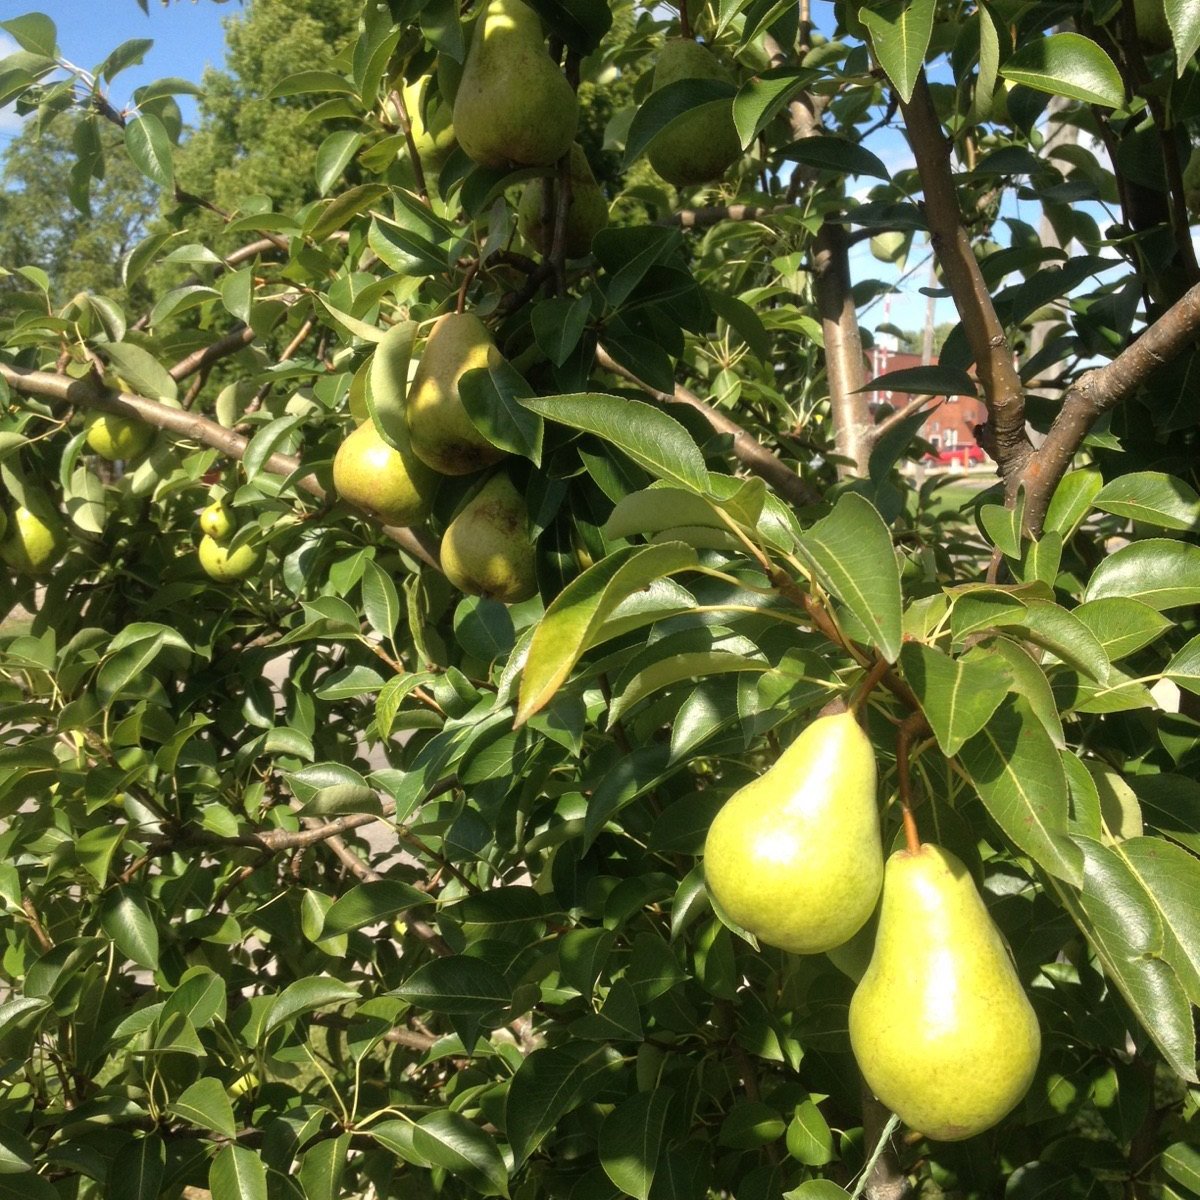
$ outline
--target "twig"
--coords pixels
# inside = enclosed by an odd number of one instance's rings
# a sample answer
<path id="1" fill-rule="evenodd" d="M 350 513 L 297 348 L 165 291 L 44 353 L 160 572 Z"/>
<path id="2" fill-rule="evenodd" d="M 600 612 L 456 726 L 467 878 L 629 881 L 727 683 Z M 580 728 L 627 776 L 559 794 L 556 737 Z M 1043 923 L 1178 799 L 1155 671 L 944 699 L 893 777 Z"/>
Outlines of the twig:
<path id="1" fill-rule="evenodd" d="M 225 335 L 209 345 L 190 354 L 170 368 L 168 373 L 178 382 L 198 372 L 205 371 L 218 361 L 236 353 L 252 343 L 256 335 L 252 327 L 244 326 Z"/>
<path id="2" fill-rule="evenodd" d="M 926 395 L 915 397 L 906 404 L 876 424 L 873 429 L 873 436 L 876 441 L 901 423 L 909 416 L 930 402 L 936 400 L 939 404 L 943 402 L 940 398 Z"/>
<path id="3" fill-rule="evenodd" d="M 417 186 L 420 197 L 427 206 L 430 201 L 429 192 L 423 167 L 412 130 L 411 118 L 400 89 L 393 89 L 389 95 L 389 99 L 394 106 L 400 119 L 400 126 L 406 140 Z"/>

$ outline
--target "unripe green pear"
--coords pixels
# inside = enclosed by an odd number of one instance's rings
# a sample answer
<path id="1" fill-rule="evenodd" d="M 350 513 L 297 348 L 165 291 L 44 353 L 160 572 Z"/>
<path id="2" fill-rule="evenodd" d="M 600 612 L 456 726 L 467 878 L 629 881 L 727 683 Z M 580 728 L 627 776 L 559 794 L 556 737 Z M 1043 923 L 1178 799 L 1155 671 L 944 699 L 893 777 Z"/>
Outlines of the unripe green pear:
<path id="1" fill-rule="evenodd" d="M 889 230 L 873 235 L 870 240 L 869 247 L 872 254 L 877 260 L 888 263 L 897 263 L 906 257 L 909 243 L 909 236 L 899 230 Z"/>
<path id="2" fill-rule="evenodd" d="M 85 424 L 85 440 L 92 451 L 108 461 L 131 460 L 146 450 L 154 439 L 155 428 L 136 418 L 121 416 L 104 412 L 95 411 L 88 414 Z"/>
<path id="3" fill-rule="evenodd" d="M 409 525 L 428 516 L 430 499 L 436 485 L 434 473 L 411 451 L 403 424 L 398 430 L 405 437 L 398 449 L 384 440 L 372 420 L 367 420 L 352 432 L 340 446 L 333 461 L 333 485 L 340 496 L 388 524 Z"/>
<path id="4" fill-rule="evenodd" d="M 704 848 L 704 873 L 711 894 L 731 920 L 766 943 L 797 954 L 823 953 L 846 942 L 866 923 L 876 905 L 883 876 L 883 858 L 876 794 L 876 764 L 871 744 L 852 713 L 847 712 L 817 718 L 799 736 L 768 771 L 730 796 L 711 824 Z"/>
<path id="5" fill-rule="evenodd" d="M 228 582 L 244 578 L 257 570 L 262 565 L 263 555 L 261 549 L 248 543 L 232 548 L 227 544 L 206 535 L 201 540 L 198 550 L 198 556 L 201 567 L 211 578 L 220 582 Z"/>
<path id="6" fill-rule="evenodd" d="M 492 477 L 463 507 L 450 523 L 442 539 L 440 558 L 443 570 L 450 581 L 463 592 L 511 604 L 531 598 L 537 591 L 535 548 L 529 530 L 528 512 L 524 501 L 504 472 Z"/>
<path id="7" fill-rule="evenodd" d="M 454 313 L 441 316 L 432 326 L 406 400 L 407 421 L 414 454 L 435 471 L 448 475 L 468 475 L 505 457 L 505 452 L 492 445 L 473 425 L 459 396 L 459 380 L 468 370 L 498 365 L 503 359 L 482 322 L 474 314 Z"/>
<path id="8" fill-rule="evenodd" d="M 551 166 L 569 150 L 578 124 L 578 102 L 573 90 L 547 52 L 540 19 L 522 0 L 490 0 L 478 17 L 454 102 L 453 123 L 460 146 L 475 163 L 497 169 L 508 165 Z"/>
<path id="9" fill-rule="evenodd" d="M 582 147 L 576 142 L 570 150 L 570 199 L 567 209 L 565 235 L 565 253 L 568 258 L 578 258 L 590 253 L 593 237 L 609 223 L 608 203 L 595 178 Z M 523 236 L 545 256 L 552 251 L 556 215 L 557 180 L 551 181 L 549 205 L 546 201 L 548 179 L 544 177 L 527 183 L 518 206 L 518 227 Z"/>
<path id="10" fill-rule="evenodd" d="M 937 1140 L 961 1140 L 986 1130 L 1004 1117 L 1026 1095 L 1040 1056 L 1040 1028 L 1004 944 L 965 866 L 947 850 L 927 844 L 916 850 L 898 850 L 888 859 L 874 953 L 850 1004 L 849 1026 L 852 1049 L 868 1085 L 909 1127 Z"/>
<path id="11" fill-rule="evenodd" d="M 21 505 L 13 511 L 0 544 L 0 557 L 17 575 L 40 576 L 50 571 L 66 549 L 68 539 L 65 529 L 47 504 L 35 504 L 34 510 Z"/>
<path id="12" fill-rule="evenodd" d="M 671 123 L 649 144 L 648 157 L 653 168 L 663 178 L 680 188 L 719 179 L 742 155 L 741 141 L 733 121 L 731 101 L 702 105 Z M 684 79 L 713 79 L 729 81 L 731 77 L 708 48 L 690 39 L 680 38 L 667 41 L 656 62 L 653 82 L 655 91 Z"/>
<path id="13" fill-rule="evenodd" d="M 452 105 L 440 95 L 431 105 L 428 96 L 430 77 L 424 76 L 414 82 L 404 84 L 401 91 L 415 147 L 424 171 L 428 174 L 438 173 L 457 144 L 452 118 Z M 399 113 L 389 98 L 385 103 L 389 119 L 395 123 L 399 123 Z"/>
<path id="14" fill-rule="evenodd" d="M 236 524 L 231 511 L 223 501 L 218 500 L 211 503 L 202 510 L 199 519 L 199 523 L 202 533 L 219 542 L 227 540 L 236 531 Z"/>

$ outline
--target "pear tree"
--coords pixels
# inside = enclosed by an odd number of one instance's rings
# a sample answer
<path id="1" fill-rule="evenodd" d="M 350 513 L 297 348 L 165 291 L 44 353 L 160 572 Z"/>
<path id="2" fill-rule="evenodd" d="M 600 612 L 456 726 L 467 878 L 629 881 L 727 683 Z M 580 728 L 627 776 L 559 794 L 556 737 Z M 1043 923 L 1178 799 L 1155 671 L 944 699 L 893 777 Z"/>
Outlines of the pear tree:
<path id="1" fill-rule="evenodd" d="M 138 175 L 137 240 L 92 285 L 25 235 L 0 265 L 0 1046 L 0 1200 L 618 1200 L 1200 1196 L 1195 1006 L 1200 1002 L 1200 276 L 1191 221 L 1200 112 L 1200 5 L 1186 1 L 700 0 L 680 6 L 608 0 L 249 0 L 228 33 L 254 79 L 125 83 L 148 44 L 108 45 L 99 21 L 87 68 L 67 58 L 46 13 L 4 11 L 0 102 L 54 139 L 49 180 L 85 222 L 104 181 Z M 986 461 L 955 472 L 940 441 L 947 429 L 978 441 Z M 889 369 L 886 338 L 928 349 Z M 200 128 L 185 127 L 177 97 L 199 92 Z"/>

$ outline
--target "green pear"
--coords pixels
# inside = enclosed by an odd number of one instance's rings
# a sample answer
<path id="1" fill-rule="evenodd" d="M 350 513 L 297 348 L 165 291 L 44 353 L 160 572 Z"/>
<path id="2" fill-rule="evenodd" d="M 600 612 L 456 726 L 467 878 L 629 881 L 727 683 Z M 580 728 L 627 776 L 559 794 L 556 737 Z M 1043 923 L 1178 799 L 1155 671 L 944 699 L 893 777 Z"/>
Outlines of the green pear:
<path id="1" fill-rule="evenodd" d="M 565 236 L 565 253 L 568 258 L 578 258 L 590 253 L 593 236 L 608 225 L 608 203 L 595 178 L 582 147 L 576 142 L 570 149 L 570 198 L 567 209 Z M 545 256 L 552 250 L 556 216 L 555 201 L 557 184 L 544 177 L 532 181 L 524 188 L 518 207 L 518 227 L 523 236 Z"/>
<path id="2" fill-rule="evenodd" d="M 452 106 L 442 97 L 432 101 L 428 95 L 431 76 L 425 76 L 402 87 L 402 97 L 410 122 L 412 137 L 424 172 L 437 175 L 457 144 L 452 118 Z M 389 117 L 397 121 L 399 115 L 388 100 Z"/>
<path id="3" fill-rule="evenodd" d="M 231 511 L 222 500 L 212 502 L 202 510 L 198 520 L 202 533 L 219 542 L 227 541 L 236 530 L 236 523 Z"/>
<path id="4" fill-rule="evenodd" d="M 198 556 L 201 567 L 211 578 L 220 582 L 227 582 L 242 579 L 256 571 L 264 560 L 261 549 L 248 543 L 232 548 L 228 544 L 206 535 L 201 540 L 198 550 Z"/>
<path id="5" fill-rule="evenodd" d="M 467 502 L 450 523 L 443 536 L 440 554 L 441 565 L 448 579 L 462 591 L 509 604 L 529 599 L 537 593 L 535 550 L 529 531 L 528 513 L 524 500 L 504 473 L 495 475 Z"/>
<path id="6" fill-rule="evenodd" d="M 719 179 L 742 155 L 741 141 L 733 121 L 731 101 L 702 105 L 671 123 L 649 144 L 648 155 L 651 165 L 660 176 L 679 188 Z M 672 39 L 667 41 L 655 64 L 653 84 L 655 91 L 684 79 L 713 79 L 730 81 L 730 76 L 708 48 L 690 39 Z"/>
<path id="7" fill-rule="evenodd" d="M 483 322 L 470 313 L 445 314 L 434 323 L 412 381 L 406 403 L 407 422 L 415 456 L 444 475 L 466 475 L 499 461 L 506 453 L 491 444 L 473 425 L 461 401 L 458 386 L 462 375 L 473 369 L 497 365 L 503 360 Z"/>
<path id="8" fill-rule="evenodd" d="M 35 504 L 34 510 L 21 505 L 14 510 L 0 545 L 0 557 L 16 574 L 32 576 L 44 575 L 54 566 L 65 550 L 68 538 L 65 529 L 47 505 Z"/>
<path id="9" fill-rule="evenodd" d="M 538 14 L 521 0 L 491 0 L 478 17 L 454 102 L 453 123 L 460 146 L 475 163 L 495 169 L 511 165 L 550 166 L 568 152 L 578 124 L 578 102 L 573 90 L 547 51 Z"/>
<path id="10" fill-rule="evenodd" d="M 906 257 L 909 246 L 909 237 L 901 231 L 893 230 L 881 232 L 872 236 L 869 245 L 871 253 L 877 260 L 887 263 L 898 263 Z"/>
<path id="11" fill-rule="evenodd" d="M 883 877 L 883 857 L 876 794 L 876 763 L 870 742 L 851 712 L 823 716 L 811 723 L 764 774 L 731 795 L 710 825 L 704 849 L 704 870 L 709 891 L 730 919 L 768 944 L 802 955 L 825 952 L 848 941 L 867 921 L 875 907 Z"/>
<path id="12" fill-rule="evenodd" d="M 937 1140 L 961 1140 L 996 1125 L 1022 1098 L 1033 1079 L 1041 1049 L 1037 1019 L 1017 977 L 1006 947 L 963 863 L 944 849 L 927 844 L 915 851 L 899 850 L 888 859 L 874 955 L 850 1003 L 849 1022 L 851 1045 L 868 1086 L 911 1128 Z"/>
<path id="13" fill-rule="evenodd" d="M 108 461 L 129 460 L 136 457 L 148 448 L 155 435 L 155 428 L 135 418 L 95 411 L 89 414 L 85 423 L 85 440 L 92 451 Z"/>
<path id="14" fill-rule="evenodd" d="M 333 462 L 333 480 L 335 489 L 342 498 L 387 524 L 410 525 L 428 516 L 430 499 L 435 487 L 434 473 L 412 453 L 412 447 L 402 442 L 399 450 L 385 441 L 371 420 L 367 420 L 355 429 L 339 447 Z"/>

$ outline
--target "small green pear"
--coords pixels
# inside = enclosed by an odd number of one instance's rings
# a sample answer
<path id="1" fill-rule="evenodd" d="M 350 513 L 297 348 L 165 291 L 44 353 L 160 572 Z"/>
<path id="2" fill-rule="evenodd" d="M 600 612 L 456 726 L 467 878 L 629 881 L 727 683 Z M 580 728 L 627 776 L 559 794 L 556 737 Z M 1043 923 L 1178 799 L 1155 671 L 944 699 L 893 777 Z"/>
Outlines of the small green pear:
<path id="1" fill-rule="evenodd" d="M 104 412 L 94 411 L 88 415 L 85 424 L 85 440 L 92 451 L 108 461 L 129 460 L 135 458 L 149 447 L 155 436 L 154 427 L 133 417 L 126 417 Z"/>
<path id="2" fill-rule="evenodd" d="M 435 488 L 435 475 L 403 441 L 398 449 L 385 441 L 373 422 L 368 419 L 355 429 L 339 447 L 333 462 L 333 485 L 341 497 L 388 524 L 407 525 L 423 520 L 428 514 L 430 498 Z M 406 433 L 402 424 L 398 432 Z"/>
<path id="3" fill-rule="evenodd" d="M 231 510 L 222 500 L 212 502 L 202 510 L 198 520 L 202 533 L 219 542 L 227 541 L 236 530 L 236 523 Z"/>
<path id="4" fill-rule="evenodd" d="M 36 504 L 33 510 L 24 506 L 17 507 L 13 512 L 6 531 L 0 543 L 0 558 L 17 574 L 29 576 L 44 575 L 52 568 L 65 551 L 68 539 L 64 527 L 47 505 Z"/>
<path id="5" fill-rule="evenodd" d="M 871 253 L 877 260 L 887 263 L 898 263 L 906 257 L 910 241 L 909 237 L 899 230 L 890 230 L 877 233 L 871 237 L 869 245 Z"/>
<path id="6" fill-rule="evenodd" d="M 469 370 L 497 365 L 503 360 L 484 324 L 474 314 L 452 313 L 441 316 L 432 327 L 407 395 L 406 412 L 413 451 L 426 465 L 445 475 L 466 475 L 499 461 L 506 453 L 491 444 L 473 425 L 459 396 L 459 379 Z"/>
<path id="7" fill-rule="evenodd" d="M 198 549 L 198 556 L 201 567 L 211 578 L 220 582 L 228 582 L 242 579 L 256 571 L 262 565 L 263 555 L 261 549 L 248 543 L 232 548 L 227 544 L 207 535 L 201 539 Z"/>
<path id="8" fill-rule="evenodd" d="M 823 716 L 812 722 L 764 774 L 731 795 L 710 825 L 704 849 L 704 874 L 711 894 L 731 920 L 766 943 L 797 954 L 820 954 L 847 942 L 867 921 L 876 905 L 883 877 L 883 857 L 876 794 L 876 762 L 870 742 L 851 712 Z"/>
<path id="9" fill-rule="evenodd" d="M 450 523 L 443 536 L 440 554 L 441 565 L 448 579 L 463 592 L 511 604 L 531 598 L 537 591 L 535 547 L 530 536 L 528 514 L 524 500 L 504 473 L 495 475 L 467 502 Z"/>
<path id="10" fill-rule="evenodd" d="M 569 165 L 571 189 L 566 218 L 565 239 L 565 253 L 568 258 L 579 258 L 589 253 L 594 235 L 607 226 L 609 218 L 607 201 L 595 178 L 582 146 L 576 143 L 571 146 Z M 552 249 L 556 217 L 555 200 L 557 185 L 553 180 L 543 177 L 529 182 L 522 193 L 518 208 L 518 227 L 522 235 L 544 255 L 548 255 Z"/>
<path id="11" fill-rule="evenodd" d="M 648 155 L 652 167 L 663 178 L 679 188 L 719 179 L 742 155 L 741 141 L 732 117 L 732 105 L 730 101 L 702 105 L 671 123 L 649 144 Z M 690 39 L 680 38 L 667 41 L 655 65 L 653 84 L 655 91 L 684 79 L 713 79 L 730 81 L 730 76 L 708 48 Z"/>
<path id="12" fill-rule="evenodd" d="M 550 166 L 568 152 L 578 124 L 578 101 L 571 86 L 547 52 L 540 19 L 522 0 L 490 0 L 478 17 L 455 98 L 452 121 L 460 145 L 472 160 L 485 167 L 501 168 L 509 165 Z"/>
<path id="13" fill-rule="evenodd" d="M 982 1132 L 1001 1120 L 1026 1095 L 1040 1056 L 1040 1028 L 1004 944 L 964 864 L 945 849 L 927 844 L 914 851 L 899 850 L 888 859 L 874 953 L 849 1007 L 850 1045 L 866 1080 L 877 1097 L 913 1129 L 937 1140 L 961 1140 Z"/>

